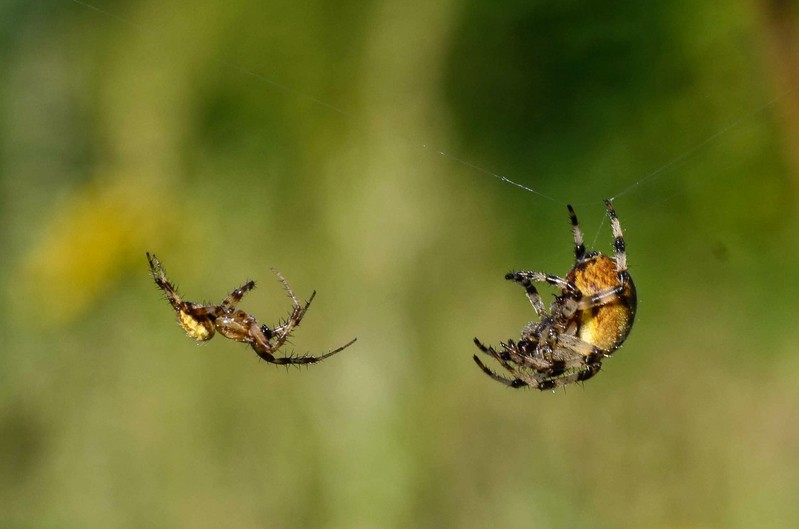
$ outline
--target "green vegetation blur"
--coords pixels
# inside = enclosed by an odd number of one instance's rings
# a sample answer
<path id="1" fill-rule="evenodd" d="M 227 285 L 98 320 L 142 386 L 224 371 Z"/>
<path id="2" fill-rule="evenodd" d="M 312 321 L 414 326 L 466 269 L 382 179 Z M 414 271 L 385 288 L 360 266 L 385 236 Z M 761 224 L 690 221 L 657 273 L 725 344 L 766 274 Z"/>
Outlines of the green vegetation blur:
<path id="1" fill-rule="evenodd" d="M 5 0 L 0 6 L 0 287 L 0 526 L 7 528 L 222 527 L 251 528 L 633 528 L 638 529 L 793 528 L 799 526 L 799 326 L 796 117 L 796 91 L 779 44 L 798 29 L 789 16 L 775 22 L 769 2 L 541 2 L 357 2 L 89 0 Z M 521 288 L 502 279 L 510 269 L 566 274 L 574 258 L 566 204 L 574 204 L 590 247 L 610 253 L 612 239 L 601 199 L 614 196 L 639 294 L 639 316 L 627 342 L 591 381 L 553 392 L 508 389 L 487 378 L 472 362 L 474 336 L 491 345 L 515 337 L 534 314 Z M 218 337 L 200 346 L 185 336 L 148 273 L 145 251 L 155 252 L 188 301 L 217 303 L 248 278 L 259 283 L 240 305 L 268 325 L 288 315 L 290 302 L 269 268 L 280 270 L 301 298 L 319 294 L 286 352 L 320 354 L 358 336 L 356 345 L 316 366 L 286 369 L 261 362 L 247 346 Z M 531 188 L 536 194 L 499 180 L 500 175 Z"/>

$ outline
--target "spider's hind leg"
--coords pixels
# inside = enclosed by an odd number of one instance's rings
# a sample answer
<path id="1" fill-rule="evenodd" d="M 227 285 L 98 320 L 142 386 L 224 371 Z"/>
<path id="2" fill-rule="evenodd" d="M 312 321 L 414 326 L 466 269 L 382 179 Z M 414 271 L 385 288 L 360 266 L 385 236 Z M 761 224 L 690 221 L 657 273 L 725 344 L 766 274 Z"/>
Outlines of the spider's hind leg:
<path id="1" fill-rule="evenodd" d="M 167 277 L 162 264 L 155 254 L 151 254 L 147 251 L 146 254 L 152 276 L 156 284 L 164 293 L 168 301 L 176 311 L 186 310 L 187 305 L 178 293 L 176 288 Z"/>

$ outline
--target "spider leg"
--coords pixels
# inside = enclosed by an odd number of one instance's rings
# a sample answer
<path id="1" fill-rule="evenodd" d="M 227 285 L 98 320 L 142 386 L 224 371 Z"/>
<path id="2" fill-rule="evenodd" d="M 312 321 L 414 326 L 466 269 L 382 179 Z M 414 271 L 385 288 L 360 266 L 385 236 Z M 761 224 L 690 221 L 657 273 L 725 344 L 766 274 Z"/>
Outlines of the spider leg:
<path id="1" fill-rule="evenodd" d="M 564 376 L 538 378 L 530 376 L 517 370 L 510 371 L 515 378 L 507 378 L 499 375 L 483 364 L 478 357 L 474 354 L 473 359 L 483 372 L 496 381 L 513 388 L 518 388 L 529 387 L 543 391 L 546 390 L 553 390 L 572 383 L 587 380 L 597 374 L 601 368 L 601 363 L 596 363 L 583 366 L 583 368 Z"/>
<path id="2" fill-rule="evenodd" d="M 509 371 L 513 370 L 512 366 L 508 363 L 512 360 L 512 356 L 504 343 L 502 344 L 503 348 L 502 352 L 497 351 L 493 346 L 486 346 L 480 342 L 477 338 L 474 338 L 475 345 L 485 354 L 493 358 Z"/>
<path id="3" fill-rule="evenodd" d="M 205 341 L 211 339 L 215 334 L 214 321 L 218 315 L 219 307 L 202 305 L 184 301 L 178 293 L 176 287 L 167 279 L 162 265 L 156 256 L 146 253 L 152 275 L 156 284 L 164 293 L 167 299 L 177 314 L 178 322 L 190 337 L 198 341 Z"/>
<path id="4" fill-rule="evenodd" d="M 559 361 L 544 356 L 539 350 L 539 345 L 534 342 L 526 342 L 535 349 L 532 353 L 525 351 L 519 348 L 527 349 L 524 340 L 518 343 L 510 339 L 508 343 L 500 342 L 503 351 L 497 359 L 508 370 L 514 372 L 515 368 L 509 363 L 511 363 L 531 369 L 537 373 L 541 373 L 548 376 L 562 372 L 559 366 Z"/>
<path id="5" fill-rule="evenodd" d="M 344 345 L 319 356 L 306 355 L 298 356 L 277 357 L 273 354 L 284 345 L 291 335 L 293 329 L 299 325 L 316 295 L 316 290 L 304 304 L 300 304 L 287 281 L 277 270 L 273 269 L 273 271 L 286 290 L 293 303 L 293 309 L 286 321 L 273 329 L 263 326 L 259 329 L 256 323 L 250 333 L 256 338 L 251 342 L 252 348 L 261 358 L 270 363 L 283 365 L 294 364 L 309 364 L 316 363 L 345 349 L 354 343 L 358 338 L 352 340 Z"/>
<path id="6" fill-rule="evenodd" d="M 271 330 L 273 335 L 276 335 L 288 337 L 295 327 L 299 325 L 304 317 L 309 307 L 316 295 L 316 291 L 313 291 L 310 297 L 304 305 L 295 304 L 293 309 L 286 321 Z"/>
<path id="7" fill-rule="evenodd" d="M 475 355 L 473 358 L 482 371 L 495 380 L 507 386 L 516 388 L 529 387 L 541 390 L 553 389 L 573 382 L 585 380 L 595 375 L 601 367 L 601 361 L 606 355 L 598 348 L 575 337 L 561 336 L 558 346 L 546 356 L 534 356 L 523 351 L 522 342 L 516 343 L 511 340 L 507 343 L 501 343 L 502 351 L 497 351 L 493 346 L 485 346 L 476 337 L 473 342 L 485 354 L 492 357 L 510 373 L 513 378 L 508 378 L 498 374 L 489 368 Z"/>
<path id="8" fill-rule="evenodd" d="M 575 336 L 563 334 L 558 337 L 558 346 L 557 351 L 567 351 L 574 354 L 569 355 L 579 360 L 570 362 L 567 360 L 568 367 L 573 367 L 579 364 L 591 364 L 599 362 L 610 354 L 598 347 Z"/>
<path id="9" fill-rule="evenodd" d="M 473 359 L 480 369 L 487 375 L 496 381 L 513 388 L 519 388 L 529 386 L 527 382 L 518 378 L 510 379 L 499 375 L 489 368 L 481 361 L 477 355 L 473 355 Z"/>
<path id="10" fill-rule="evenodd" d="M 512 280 L 520 284 L 524 289 L 525 287 L 526 294 L 535 312 L 539 317 L 547 313 L 547 311 L 536 288 L 531 282 L 529 277 L 523 276 L 523 274 L 518 272 L 505 274 L 505 280 Z"/>
<path id="11" fill-rule="evenodd" d="M 495 354 L 491 353 L 489 347 L 485 346 L 479 339 L 475 337 L 473 340 L 476 346 L 484 353 L 488 355 L 493 357 L 494 355 Z"/>
<path id="12" fill-rule="evenodd" d="M 227 312 L 233 311 L 246 293 L 255 287 L 255 281 L 247 281 L 245 284 L 231 292 L 221 303 L 220 308 Z"/>
<path id="13" fill-rule="evenodd" d="M 547 377 L 539 378 L 530 376 L 517 370 L 512 370 L 511 373 L 514 378 L 508 378 L 498 374 L 489 368 L 474 354 L 473 359 L 480 369 L 487 375 L 496 381 L 513 388 L 518 388 L 529 387 L 543 391 L 546 390 L 553 390 L 566 385 L 576 382 L 588 380 L 598 373 L 601 368 L 601 363 L 589 364 L 567 375 L 554 377 Z"/>
<path id="14" fill-rule="evenodd" d="M 519 350 L 519 346 L 511 340 L 507 343 L 501 342 L 502 351 L 498 351 L 492 346 L 485 347 L 476 337 L 473 341 L 481 351 L 493 358 L 516 378 L 524 379 L 528 381 L 537 380 L 559 375 L 564 370 L 561 366 L 562 362 L 549 360 L 542 357 L 536 357 L 526 354 Z M 527 375 L 519 371 L 513 364 L 530 369 L 541 376 Z M 481 368 L 485 367 L 482 363 L 478 361 Z"/>
<path id="15" fill-rule="evenodd" d="M 541 282 L 545 282 L 559 287 L 564 290 L 574 294 L 578 293 L 576 287 L 563 278 L 556 276 L 539 272 L 525 271 L 512 272 L 505 275 L 505 280 L 511 280 L 519 284 L 525 289 L 528 299 L 539 317 L 549 313 L 532 281 Z"/>
<path id="16" fill-rule="evenodd" d="M 313 292 L 309 300 L 308 300 L 303 307 L 299 302 L 293 291 L 287 281 L 281 273 L 273 268 L 271 269 L 283 286 L 292 301 L 294 309 L 290 318 L 291 320 L 301 320 L 315 296 L 317 291 L 313 291 Z M 299 325 L 299 321 L 297 321 L 295 325 Z"/>
<path id="17" fill-rule="evenodd" d="M 187 304 L 182 299 L 178 293 L 176 287 L 170 282 L 165 273 L 162 264 L 154 254 L 146 253 L 146 254 L 153 278 L 156 284 L 164 293 L 168 301 L 177 312 L 187 308 Z"/>
<path id="18" fill-rule="evenodd" d="M 612 230 L 614 237 L 614 252 L 618 277 L 620 284 L 624 284 L 628 277 L 626 250 L 626 246 L 621 227 L 614 208 L 610 200 L 605 200 L 605 204 L 607 208 L 607 213 L 611 223 Z"/>
<path id="19" fill-rule="evenodd" d="M 571 205 L 567 205 L 570 217 L 575 247 L 575 257 L 577 262 L 584 258 L 586 249 L 585 249 L 582 231 L 579 226 L 578 220 L 574 210 Z"/>
<path id="20" fill-rule="evenodd" d="M 532 355 L 523 351 L 522 341 L 517 344 L 510 340 L 508 344 L 501 344 L 512 363 L 519 367 L 532 370 L 536 375 L 531 378 L 541 381 L 562 377 L 566 373 L 584 369 L 586 365 L 597 363 L 602 361 L 606 355 L 601 349 L 589 343 L 572 336 L 561 334 L 558 339 L 558 343 L 548 352 Z M 508 363 L 498 359 L 503 366 L 519 377 L 519 370 Z"/>
<path id="21" fill-rule="evenodd" d="M 162 265 L 155 255 L 146 253 L 152 274 L 156 284 L 164 293 L 167 299 L 174 309 L 177 311 L 198 319 L 205 318 L 216 313 L 216 307 L 202 305 L 184 301 L 178 293 L 176 288 L 169 280 L 166 276 Z"/>
<path id="22" fill-rule="evenodd" d="M 508 345 L 504 343 L 501 343 L 502 351 L 499 351 L 492 346 L 486 346 L 480 342 L 477 338 L 474 338 L 475 345 L 485 354 L 493 358 L 509 371 L 513 371 L 514 369 L 509 362 L 521 363 L 521 356 L 517 350 L 510 349 Z M 515 348 L 515 344 L 510 340 L 511 345 Z"/>
<path id="23" fill-rule="evenodd" d="M 284 277 L 279 271 L 274 268 L 271 268 L 272 273 L 273 272 L 284 287 L 286 291 L 288 296 L 292 299 L 293 305 L 298 308 L 300 305 L 298 300 L 294 294 L 293 291 L 287 281 Z"/>
<path id="24" fill-rule="evenodd" d="M 184 302 L 183 305 L 179 310 L 179 312 L 184 313 L 196 319 L 208 319 L 212 320 L 217 317 L 218 307 L 214 306 L 199 305 L 189 302 Z"/>
<path id="25" fill-rule="evenodd" d="M 356 338 L 342 346 L 318 356 L 307 355 L 297 356 L 276 357 L 272 354 L 279 348 L 276 346 L 270 346 L 264 347 L 258 342 L 252 342 L 252 347 L 258 355 L 260 357 L 269 363 L 281 365 L 294 365 L 311 364 L 319 362 L 329 357 L 342 351 L 354 343 L 358 339 Z"/>
<path id="26" fill-rule="evenodd" d="M 295 327 L 299 326 L 316 294 L 316 291 L 314 291 L 308 301 L 303 305 L 296 304 L 294 308 L 286 321 L 281 324 L 277 325 L 274 329 L 270 329 L 271 336 L 276 337 L 275 348 L 282 346 L 289 338 Z"/>
<path id="27" fill-rule="evenodd" d="M 481 351 L 492 357 L 510 373 L 515 378 L 511 379 L 499 375 L 489 368 L 474 354 L 473 359 L 483 372 L 493 379 L 510 387 L 518 388 L 522 387 L 533 386 L 537 384 L 532 378 L 520 372 L 509 363 L 510 358 L 505 357 L 511 355 L 507 345 L 503 343 L 503 353 L 498 352 L 492 345 L 487 347 L 474 337 L 474 342 Z"/>
<path id="28" fill-rule="evenodd" d="M 601 370 L 601 363 L 597 361 L 597 363 L 585 365 L 583 368 L 567 375 L 549 379 L 542 381 L 536 389 L 543 390 L 554 389 L 574 383 L 584 381 L 589 379 L 596 375 Z"/>
<path id="29" fill-rule="evenodd" d="M 531 271 L 519 271 L 506 274 L 505 279 L 513 281 L 524 287 L 531 302 L 535 310 L 536 306 L 535 298 L 543 310 L 543 304 L 537 291 L 531 281 L 547 283 L 555 286 L 573 295 L 579 295 L 579 291 L 575 285 L 563 278 L 554 275 Z M 542 315 L 537 308 L 535 313 Z"/>
<path id="30" fill-rule="evenodd" d="M 624 284 L 619 284 L 615 286 L 596 293 L 589 296 L 585 296 L 577 300 L 577 310 L 586 310 L 591 308 L 608 304 L 620 299 L 625 288 Z"/>
<path id="31" fill-rule="evenodd" d="M 293 309 L 286 321 L 278 325 L 273 329 L 268 329 L 269 338 L 274 338 L 275 342 L 270 345 L 272 351 L 276 350 L 286 343 L 294 329 L 300 324 L 306 313 L 309 307 L 316 295 L 316 291 L 313 291 L 309 299 L 302 305 L 301 305 L 287 281 L 276 269 L 272 270 L 284 287 L 293 304 Z"/>

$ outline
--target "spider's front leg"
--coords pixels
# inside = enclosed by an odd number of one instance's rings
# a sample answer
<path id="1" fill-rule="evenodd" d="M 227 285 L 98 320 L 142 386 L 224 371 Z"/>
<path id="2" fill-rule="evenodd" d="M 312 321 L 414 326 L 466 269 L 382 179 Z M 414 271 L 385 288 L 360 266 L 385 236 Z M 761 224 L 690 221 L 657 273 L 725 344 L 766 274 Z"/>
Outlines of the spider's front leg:
<path id="1" fill-rule="evenodd" d="M 308 355 L 277 357 L 273 355 L 279 348 L 266 341 L 257 340 L 251 343 L 252 348 L 260 358 L 270 363 L 281 365 L 291 365 L 311 364 L 319 362 L 345 349 L 357 341 L 356 337 L 346 344 L 324 354 L 317 356 Z"/>
<path id="2" fill-rule="evenodd" d="M 289 338 L 295 327 L 299 326 L 309 307 L 316 295 L 316 291 L 313 291 L 309 299 L 302 305 L 301 305 L 287 281 L 277 270 L 273 269 L 272 270 L 284 287 L 293 304 L 293 308 L 291 313 L 286 321 L 272 329 L 265 328 L 264 331 L 268 331 L 269 339 L 275 337 L 275 342 L 273 346 L 274 350 L 280 348 Z"/>
<path id="3" fill-rule="evenodd" d="M 505 279 L 518 283 L 525 289 L 527 296 L 533 307 L 537 315 L 541 316 L 547 313 L 546 309 L 537 290 L 531 282 L 541 282 L 550 284 L 562 289 L 563 291 L 575 296 L 579 296 L 579 291 L 576 286 L 564 278 L 540 272 L 528 271 L 518 271 L 509 273 L 505 275 Z"/>
<path id="4" fill-rule="evenodd" d="M 296 356 L 276 357 L 275 353 L 288 341 L 294 328 L 299 326 L 316 294 L 315 290 L 304 304 L 300 303 L 287 281 L 276 269 L 272 270 L 284 287 L 293 304 L 293 310 L 286 321 L 272 329 L 265 325 L 258 327 L 256 323 L 250 332 L 252 338 L 251 345 L 256 354 L 267 362 L 280 365 L 297 364 L 310 364 L 319 362 L 347 348 L 355 342 L 356 338 L 342 346 L 319 356 L 306 355 Z"/>

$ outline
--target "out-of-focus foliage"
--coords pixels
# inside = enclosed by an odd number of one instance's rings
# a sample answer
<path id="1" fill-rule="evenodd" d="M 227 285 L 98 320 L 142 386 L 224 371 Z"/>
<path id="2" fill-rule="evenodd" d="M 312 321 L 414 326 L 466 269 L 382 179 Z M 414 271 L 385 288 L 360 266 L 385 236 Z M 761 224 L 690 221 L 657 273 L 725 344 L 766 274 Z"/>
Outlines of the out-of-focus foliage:
<path id="1" fill-rule="evenodd" d="M 785 98 L 772 80 L 765 26 L 755 3 L 677 2 L 602 3 L 598 2 L 257 2 L 252 0 L 136 1 L 6 0 L 0 7 L 0 214 L 2 309 L 0 330 L 0 524 L 4 527 L 250 527 L 391 528 L 422 527 L 793 528 L 799 524 L 799 409 L 797 342 L 799 244 L 795 184 L 779 111 Z M 615 196 L 641 301 L 638 320 L 627 343 L 590 383 L 553 394 L 506 390 L 488 379 L 471 362 L 473 335 L 491 344 L 515 336 L 533 314 L 520 288 L 501 279 L 510 268 L 566 273 L 573 255 L 565 202 L 574 203 L 590 244 L 609 252 L 611 238 L 600 199 Z M 268 324 L 286 315 L 290 305 L 268 268 L 277 267 L 303 297 L 320 292 L 293 344 L 296 352 L 321 352 L 358 335 L 358 344 L 317 367 L 284 370 L 263 364 L 246 347 L 218 338 L 199 348 L 183 335 L 147 273 L 145 251 L 156 252 L 189 301 L 217 300 L 250 277 L 260 282 L 242 306 Z M 454 159 L 459 158 L 532 187 L 550 199 L 515 188 Z"/>

